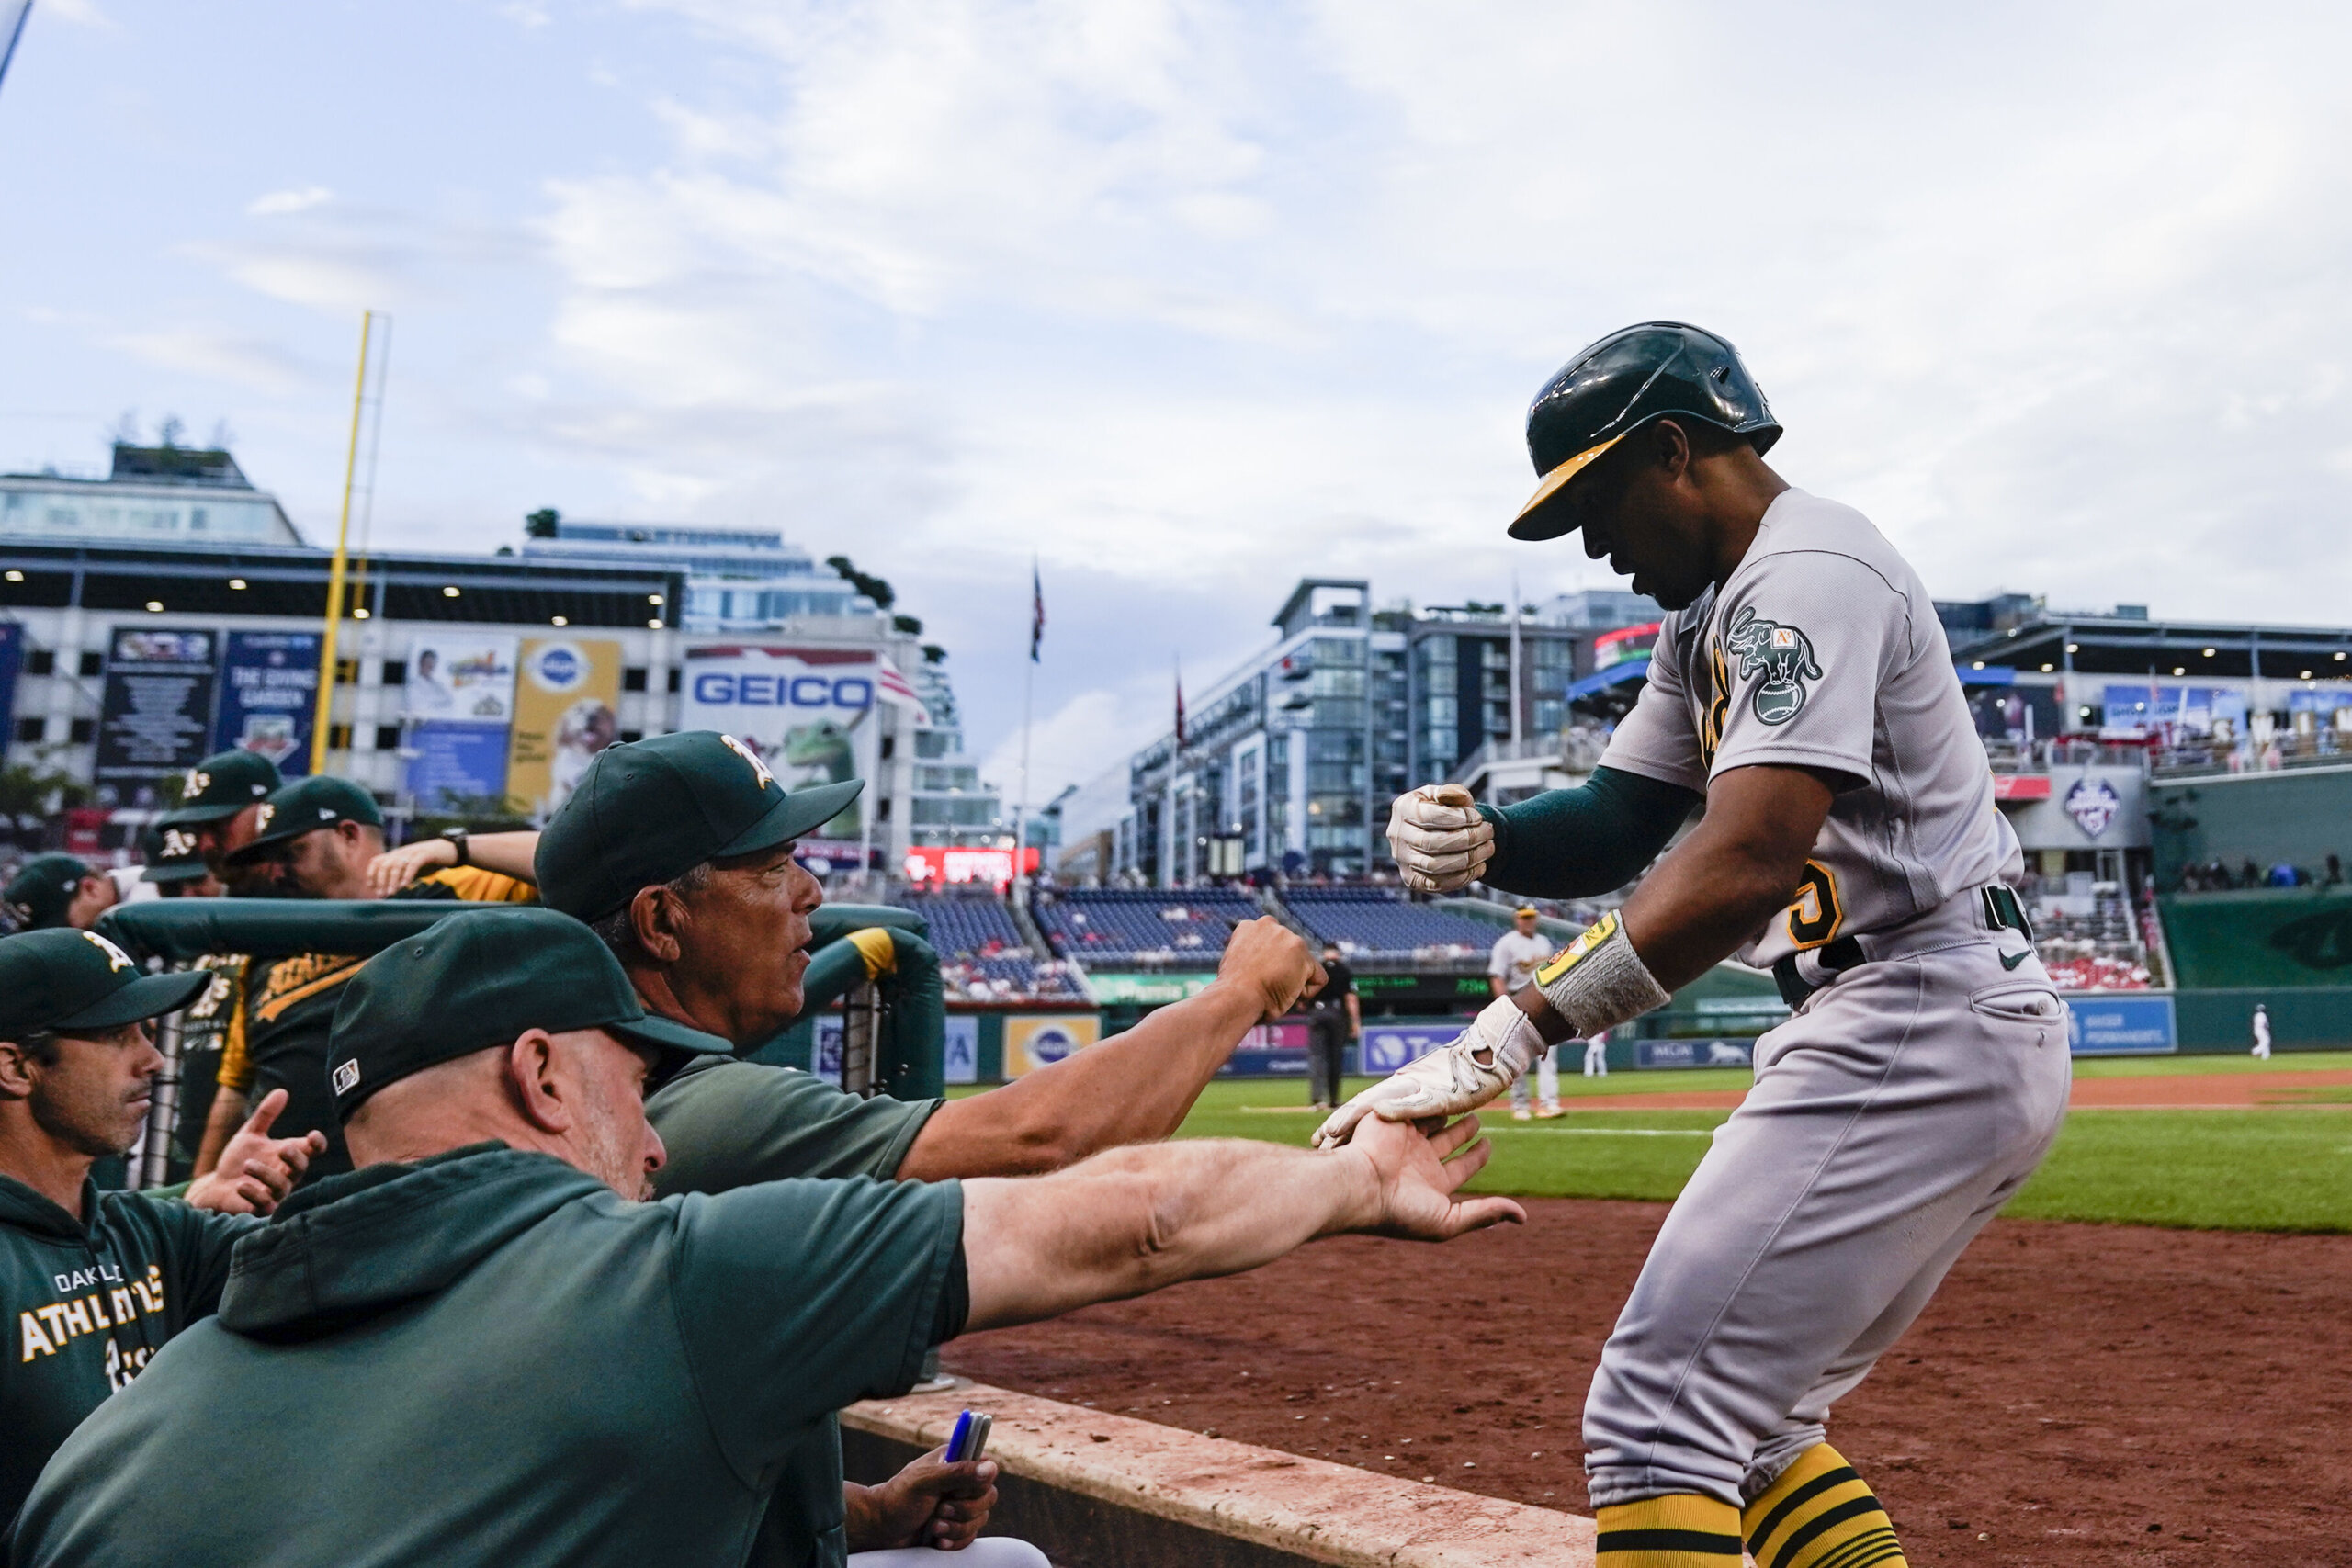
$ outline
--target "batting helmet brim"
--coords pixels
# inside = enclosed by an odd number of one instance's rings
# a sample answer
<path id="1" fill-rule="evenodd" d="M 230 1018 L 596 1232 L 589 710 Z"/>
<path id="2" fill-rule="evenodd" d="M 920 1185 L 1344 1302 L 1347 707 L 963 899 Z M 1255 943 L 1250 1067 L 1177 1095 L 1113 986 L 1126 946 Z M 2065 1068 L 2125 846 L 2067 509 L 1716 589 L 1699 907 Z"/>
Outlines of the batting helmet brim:
<path id="1" fill-rule="evenodd" d="M 1565 505 L 1559 504 L 1568 483 L 1623 438 L 1622 434 L 1579 452 L 1548 472 L 1507 530 L 1511 537 L 1523 541 L 1539 541 L 1558 537 L 1575 530 L 1577 525 Z"/>

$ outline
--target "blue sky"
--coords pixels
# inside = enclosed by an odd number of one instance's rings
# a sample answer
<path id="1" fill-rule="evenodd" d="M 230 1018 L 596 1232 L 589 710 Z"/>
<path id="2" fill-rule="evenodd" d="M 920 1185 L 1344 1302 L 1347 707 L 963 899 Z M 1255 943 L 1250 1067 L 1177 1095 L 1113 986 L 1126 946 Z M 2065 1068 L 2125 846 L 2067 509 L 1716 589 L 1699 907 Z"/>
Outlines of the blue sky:
<path id="1" fill-rule="evenodd" d="M 1518 431 L 1527 397 L 1583 341 L 1645 317 L 1695 319 L 1739 344 L 1790 431 L 1772 460 L 1793 482 L 1862 506 L 1946 596 L 2020 588 L 2073 606 L 2146 600 L 2161 614 L 2342 620 L 2352 602 L 2348 108 L 2335 74 L 2352 24 L 2330 7 L 1747 6 L 982 4 L 379 4 L 40 0 L 0 98 L 0 468 L 95 464 L 123 413 L 231 430 L 241 459 L 316 538 L 332 527 L 359 310 L 390 310 L 396 324 L 374 529 L 382 546 L 490 550 L 542 504 L 575 516 L 762 525 L 885 574 L 953 656 L 976 747 L 1009 788 L 1031 552 L 1042 558 L 1052 624 L 1038 686 L 1037 794 L 1090 773 L 1166 721 L 1170 658 L 1200 687 L 1249 649 L 1298 574 L 1368 575 L 1384 594 L 1436 603 L 1605 583 L 1570 546 L 1511 546 L 1500 527 L 1532 481 Z"/>

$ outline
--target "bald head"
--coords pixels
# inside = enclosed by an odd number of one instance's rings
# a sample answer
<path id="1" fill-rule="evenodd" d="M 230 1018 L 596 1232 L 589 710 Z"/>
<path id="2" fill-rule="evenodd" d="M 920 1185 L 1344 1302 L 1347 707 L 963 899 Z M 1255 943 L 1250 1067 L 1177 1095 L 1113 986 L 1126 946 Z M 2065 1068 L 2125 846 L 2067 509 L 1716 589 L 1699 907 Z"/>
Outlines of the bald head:
<path id="1" fill-rule="evenodd" d="M 378 1089 L 354 1111 L 344 1132 L 356 1165 L 416 1160 L 489 1139 L 557 1156 L 634 1200 L 649 1195 L 651 1174 L 666 1158 L 662 1145 L 643 1113 L 644 1089 L 652 1053 L 628 1044 L 600 1028 L 554 1032 L 529 1029 L 510 1044 L 490 1047 L 422 1068 Z"/>

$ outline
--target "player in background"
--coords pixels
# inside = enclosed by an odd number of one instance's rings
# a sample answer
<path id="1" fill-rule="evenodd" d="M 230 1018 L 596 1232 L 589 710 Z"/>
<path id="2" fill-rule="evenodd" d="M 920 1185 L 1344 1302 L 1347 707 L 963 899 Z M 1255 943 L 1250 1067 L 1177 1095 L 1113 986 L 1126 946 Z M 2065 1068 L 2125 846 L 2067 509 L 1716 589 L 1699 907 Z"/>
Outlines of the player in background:
<path id="1" fill-rule="evenodd" d="M 2272 1043 L 2271 1028 L 2265 1005 L 2258 1003 L 2252 1018 L 2253 1045 L 2251 1055 L 2256 1059 L 2267 1061 L 2272 1057 Z"/>
<path id="2" fill-rule="evenodd" d="M 1532 906 L 1523 906 L 1515 911 L 1513 929 L 1498 939 L 1490 950 L 1488 975 L 1493 996 L 1502 998 L 1532 984 L 1535 972 L 1555 950 L 1538 931 L 1539 912 Z M 1525 1122 L 1535 1114 L 1550 1120 L 1562 1114 L 1558 1098 L 1556 1052 L 1548 1046 L 1538 1060 L 1538 1076 L 1541 1093 L 1536 1112 L 1529 1111 L 1529 1087 L 1523 1077 L 1512 1082 L 1510 1093 L 1513 1119 Z"/>
<path id="3" fill-rule="evenodd" d="M 1589 1077 L 1608 1076 L 1607 1052 L 1609 1034 L 1607 1029 L 1595 1032 L 1586 1042 L 1583 1062 L 1583 1075 Z"/>
<path id="4" fill-rule="evenodd" d="M 1793 1016 L 1757 1042 L 1755 1086 L 1723 1127 L 1665 1223 L 1604 1351 L 1586 1407 L 1584 1434 L 1600 1568 L 1740 1568 L 1743 1547 L 1768 1568 L 1879 1568 L 1905 1561 L 1890 1521 L 1868 1485 L 1824 1438 L 1828 1412 L 1915 1318 L 1966 1244 L 2039 1166 L 2061 1125 L 2070 1073 L 2065 1018 L 2008 881 L 2022 872 L 1931 601 L 1919 579 L 1861 513 L 1792 488 L 1761 460 L 1780 428 L 1731 345 L 1693 327 L 1658 321 L 1612 334 L 1582 352 L 1536 398 L 1527 429 L 1541 485 L 1510 531 L 1524 540 L 1583 530 L 1585 550 L 1668 607 L 1643 693 L 1587 784 L 1503 808 L 1456 805 L 1426 788 L 1396 801 L 1390 839 L 1407 884 L 1437 891 L 1470 881 L 1558 898 L 1620 887 L 1663 849 L 1694 807 L 1703 817 L 1633 893 L 1537 972 L 1533 986 L 1491 1005 L 1462 1039 L 1358 1096 L 1317 1131 L 1318 1144 L 1342 1142 L 1363 1115 L 1412 1120 L 1466 1111 L 1498 1095 L 1551 1043 L 1597 1033 L 1657 1007 L 1729 953 L 1772 971 Z"/>

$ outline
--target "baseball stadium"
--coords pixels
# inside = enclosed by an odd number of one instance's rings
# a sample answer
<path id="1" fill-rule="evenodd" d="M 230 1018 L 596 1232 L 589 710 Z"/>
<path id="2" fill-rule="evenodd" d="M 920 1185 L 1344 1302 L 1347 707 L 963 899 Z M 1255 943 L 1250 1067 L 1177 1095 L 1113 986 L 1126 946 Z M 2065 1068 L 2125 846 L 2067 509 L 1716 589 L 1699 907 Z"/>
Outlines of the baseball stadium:
<path id="1" fill-rule="evenodd" d="M 797 1568 L 1845 1568 L 2348 1562 L 2352 1148 L 2352 553 L 2343 547 L 2347 159 L 2329 18 L 1752 16 L 1170 6 L 428 5 L 201 16 L 141 0 L 0 0 L 0 181 L 20 222 L 0 417 L 0 1560 L 12 1568 L 673 1563 Z"/>

